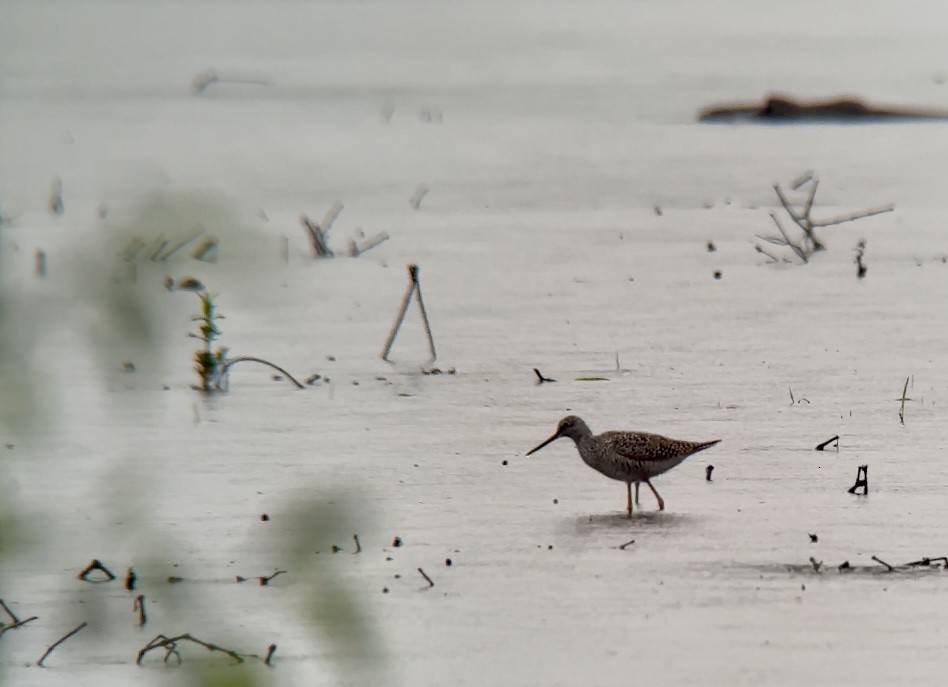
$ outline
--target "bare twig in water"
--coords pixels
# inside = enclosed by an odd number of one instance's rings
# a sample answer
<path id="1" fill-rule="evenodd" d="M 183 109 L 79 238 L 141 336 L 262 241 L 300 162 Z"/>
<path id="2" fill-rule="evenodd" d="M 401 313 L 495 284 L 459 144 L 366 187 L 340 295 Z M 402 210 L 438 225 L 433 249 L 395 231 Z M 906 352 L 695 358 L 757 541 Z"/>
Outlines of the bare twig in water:
<path id="1" fill-rule="evenodd" d="M 357 533 L 353 537 L 355 543 L 356 549 L 353 553 L 356 554 L 361 553 L 362 549 Z"/>
<path id="2" fill-rule="evenodd" d="M 623 550 L 624 550 L 629 546 L 635 543 L 635 540 L 633 539 L 619 546 L 618 549 Z"/>
<path id="3" fill-rule="evenodd" d="M 276 364 L 260 358 L 252 356 L 238 356 L 240 357 L 229 358 L 222 364 L 220 373 L 223 378 L 232 366 L 240 362 L 254 362 L 266 365 L 280 372 L 299 389 L 304 389 L 305 387 L 284 369 Z"/>
<path id="4" fill-rule="evenodd" d="M 838 452 L 839 446 L 838 442 L 839 438 L 839 435 L 834 435 L 833 437 L 819 444 L 815 448 L 815 450 L 820 451 L 824 451 L 826 446 L 834 442 L 836 442 L 834 446 Z"/>
<path id="5" fill-rule="evenodd" d="M 127 570 L 124 586 L 127 591 L 134 591 L 136 586 L 137 577 L 135 573 L 130 566 Z"/>
<path id="6" fill-rule="evenodd" d="M 42 667 L 45 660 L 57 647 L 77 633 L 82 629 L 87 626 L 88 622 L 82 622 L 82 623 L 52 644 L 40 658 L 37 663 L 37 666 Z"/>
<path id="7" fill-rule="evenodd" d="M 116 576 L 97 559 L 93 559 L 88 566 L 81 571 L 77 576 L 80 580 L 91 583 L 97 583 L 110 582 L 116 579 Z M 96 580 L 88 579 L 88 576 L 95 570 L 100 571 L 106 575 L 108 579 L 102 580 L 103 579 Z"/>
<path id="8" fill-rule="evenodd" d="M 306 215 L 302 215 L 299 220 L 308 233 L 311 243 L 311 247 L 315 257 L 333 257 L 334 253 L 328 246 L 325 234 L 320 225 L 311 221 Z"/>
<path id="9" fill-rule="evenodd" d="M 264 661 L 264 665 L 271 666 L 273 657 L 277 649 L 277 644 L 270 644 Z"/>
<path id="10" fill-rule="evenodd" d="M 424 571 L 423 569 L 419 567 L 418 571 L 422 576 L 428 583 L 430 588 L 434 586 L 435 586 L 435 584 L 431 579 Z"/>
<path id="11" fill-rule="evenodd" d="M 21 621 L 19 619 L 14 623 L 10 625 L 6 625 L 0 626 L 0 637 L 2 637 L 5 632 L 16 629 L 20 628 L 33 621 L 38 619 L 38 616 L 32 616 Z"/>
<path id="12" fill-rule="evenodd" d="M 809 560 L 815 572 L 820 572 L 823 562 L 821 561 L 816 561 L 814 557 L 810 556 Z"/>
<path id="13" fill-rule="evenodd" d="M 713 465 L 707 465 L 705 469 L 706 475 L 706 481 L 711 482 L 712 480 L 712 474 L 715 468 Z"/>
<path id="14" fill-rule="evenodd" d="M 188 641 L 204 647 L 210 651 L 216 651 L 224 653 L 233 659 L 235 663 L 243 663 L 245 657 L 250 655 L 242 655 L 237 652 L 196 638 L 187 633 L 171 637 L 159 634 L 138 651 L 136 665 L 141 665 L 144 658 L 148 652 L 160 648 L 165 650 L 164 662 L 167 663 L 172 654 L 181 664 L 181 657 L 177 647 L 178 642 Z"/>
<path id="15" fill-rule="evenodd" d="M 940 562 L 942 563 L 942 567 L 948 567 L 948 557 L 942 557 L 933 558 L 923 557 L 922 559 L 905 564 L 910 567 L 927 567 Z"/>
<path id="16" fill-rule="evenodd" d="M 891 565 L 877 557 L 874 554 L 871 558 L 878 563 L 886 567 L 888 572 L 892 572 L 895 568 Z"/>
<path id="17" fill-rule="evenodd" d="M 410 205 L 413 210 L 419 210 L 421 202 L 430 190 L 428 186 L 424 184 L 419 184 L 414 191 L 410 199 Z"/>
<path id="18" fill-rule="evenodd" d="M 538 380 L 537 384 L 548 383 L 556 382 L 556 380 L 551 378 L 544 377 L 541 372 L 537 368 L 533 368 L 533 370 L 537 376 Z"/>

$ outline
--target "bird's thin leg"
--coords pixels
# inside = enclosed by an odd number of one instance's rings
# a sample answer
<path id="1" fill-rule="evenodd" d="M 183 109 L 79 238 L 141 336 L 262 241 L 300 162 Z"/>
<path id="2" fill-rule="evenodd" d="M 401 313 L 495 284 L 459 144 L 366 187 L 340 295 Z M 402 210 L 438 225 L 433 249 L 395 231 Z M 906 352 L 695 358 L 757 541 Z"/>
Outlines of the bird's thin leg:
<path id="1" fill-rule="evenodd" d="M 633 510 L 633 505 L 631 487 L 631 482 L 627 482 L 627 515 L 631 518 Z"/>
<path id="2" fill-rule="evenodd" d="M 634 498 L 635 505 L 639 505 L 639 490 L 640 484 L 637 480 L 637 482 L 635 482 L 635 500 Z"/>
<path id="3" fill-rule="evenodd" d="M 663 511 L 665 507 L 664 501 L 655 488 L 648 479 L 644 481 L 649 487 L 652 491 L 656 498 L 658 502 L 660 512 Z"/>

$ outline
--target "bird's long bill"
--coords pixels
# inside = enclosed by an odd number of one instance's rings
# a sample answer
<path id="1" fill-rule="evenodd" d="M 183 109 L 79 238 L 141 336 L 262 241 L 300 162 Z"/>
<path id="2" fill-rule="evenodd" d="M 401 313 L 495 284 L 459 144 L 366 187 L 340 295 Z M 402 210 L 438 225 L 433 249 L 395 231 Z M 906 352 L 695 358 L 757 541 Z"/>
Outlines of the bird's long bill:
<path id="1" fill-rule="evenodd" d="M 528 456 L 543 448 L 557 439 L 561 436 L 557 433 L 552 436 L 531 450 L 526 454 Z"/>

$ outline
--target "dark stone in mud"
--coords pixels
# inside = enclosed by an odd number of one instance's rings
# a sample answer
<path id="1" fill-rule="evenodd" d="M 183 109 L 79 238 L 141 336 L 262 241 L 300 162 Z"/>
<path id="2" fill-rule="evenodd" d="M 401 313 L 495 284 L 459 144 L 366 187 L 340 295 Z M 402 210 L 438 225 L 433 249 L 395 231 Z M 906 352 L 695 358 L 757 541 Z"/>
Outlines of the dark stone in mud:
<path id="1" fill-rule="evenodd" d="M 867 104 L 859 98 L 847 96 L 815 100 L 802 100 L 781 94 L 771 94 L 759 103 L 738 102 L 712 105 L 699 112 L 698 122 L 752 123 L 756 122 L 775 123 L 789 123 L 803 121 L 854 123 L 859 122 L 933 120 L 948 120 L 948 110 L 934 108 Z"/>

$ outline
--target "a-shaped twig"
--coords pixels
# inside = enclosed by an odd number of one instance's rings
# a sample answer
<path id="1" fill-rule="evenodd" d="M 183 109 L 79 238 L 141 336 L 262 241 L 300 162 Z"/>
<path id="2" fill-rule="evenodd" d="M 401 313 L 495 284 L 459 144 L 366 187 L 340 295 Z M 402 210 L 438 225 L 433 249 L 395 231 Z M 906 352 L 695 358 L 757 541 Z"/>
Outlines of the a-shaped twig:
<path id="1" fill-rule="evenodd" d="M 425 573 L 423 569 L 419 567 L 417 570 L 426 581 L 429 585 L 429 589 L 430 588 L 436 585 L 431 578 Z"/>
<path id="2" fill-rule="evenodd" d="M 862 495 L 868 495 L 868 465 L 861 465 L 863 466 L 858 466 L 856 482 L 847 492 L 851 494 L 856 494 L 856 490 L 861 487 L 864 489 Z"/>
<path id="3" fill-rule="evenodd" d="M 80 580 L 91 583 L 97 583 L 110 582 L 116 579 L 116 576 L 97 559 L 93 559 L 88 566 L 81 571 L 77 576 Z M 100 571 L 106 575 L 108 579 L 89 579 L 88 577 L 92 572 L 97 570 Z"/>
<path id="4" fill-rule="evenodd" d="M 907 377 L 904 385 L 902 394 L 900 398 L 895 400 L 900 401 L 900 408 L 899 412 L 900 424 L 904 424 L 904 415 L 905 403 L 908 401 L 912 401 L 913 399 L 907 397 L 907 389 L 910 381 L 910 377 Z"/>
<path id="5" fill-rule="evenodd" d="M 47 649 L 37 662 L 37 666 L 44 667 L 43 663 L 45 660 L 52 652 L 55 649 L 64 642 L 77 633 L 82 629 L 87 626 L 88 622 L 82 622 L 82 623 L 59 639 Z"/>
<path id="6" fill-rule="evenodd" d="M 138 626 L 141 627 L 147 623 L 147 617 L 145 607 L 145 599 L 144 595 L 139 595 L 134 599 L 133 612 L 139 613 L 139 619 Z"/>
<path id="7" fill-rule="evenodd" d="M 145 645 L 137 654 L 136 664 L 140 665 L 148 652 L 161 648 L 166 652 L 163 660 L 166 664 L 171 656 L 175 657 L 180 665 L 182 660 L 177 645 L 180 642 L 188 641 L 204 647 L 208 650 L 221 652 L 233 659 L 235 663 L 243 663 L 246 656 L 253 656 L 248 654 L 242 655 L 237 652 L 196 638 L 186 633 L 174 637 L 170 637 L 160 634 Z"/>
<path id="8" fill-rule="evenodd" d="M 839 435 L 834 435 L 833 437 L 819 444 L 815 448 L 815 450 L 820 451 L 824 451 L 826 446 L 830 444 L 835 442 L 834 446 L 838 452 L 839 446 L 838 439 L 839 441 Z"/>
<path id="9" fill-rule="evenodd" d="M 534 371 L 538 379 L 537 384 L 548 383 L 552 383 L 557 381 L 551 378 L 544 377 L 541 372 L 537 368 L 533 368 L 533 372 Z"/>
<path id="10" fill-rule="evenodd" d="M 419 266 L 410 263 L 407 267 L 409 275 L 409 283 L 405 293 L 397 316 L 384 346 L 381 358 L 387 362 L 391 362 L 388 357 L 395 339 L 402 323 L 413 296 L 416 294 L 426 333 L 431 357 L 427 364 L 436 361 L 436 352 L 429 322 L 423 301 L 419 278 Z"/>
<path id="11" fill-rule="evenodd" d="M 0 624 L 0 638 L 5 633 L 10 630 L 18 629 L 33 621 L 38 619 L 38 616 L 32 616 L 23 620 L 18 620 L 14 623 L 10 625 L 4 625 Z"/>

